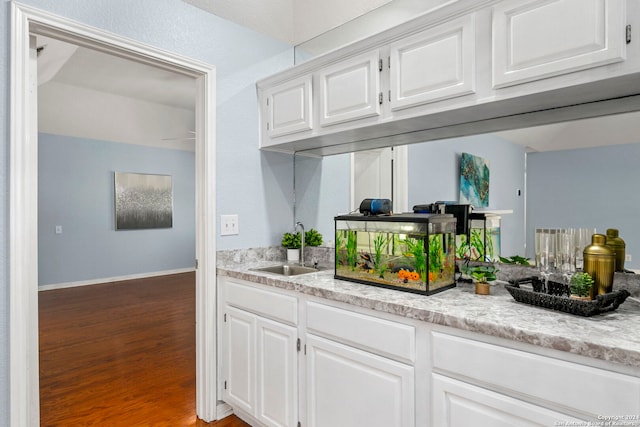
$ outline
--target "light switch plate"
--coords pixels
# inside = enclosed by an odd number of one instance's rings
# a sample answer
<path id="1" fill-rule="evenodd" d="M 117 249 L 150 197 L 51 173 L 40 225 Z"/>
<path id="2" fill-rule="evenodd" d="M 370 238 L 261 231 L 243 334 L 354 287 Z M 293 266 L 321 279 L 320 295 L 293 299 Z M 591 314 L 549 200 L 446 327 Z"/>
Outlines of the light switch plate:
<path id="1" fill-rule="evenodd" d="M 220 226 L 220 236 L 229 235 L 235 235 L 239 234 L 238 215 L 234 214 L 235 215 L 221 215 Z"/>

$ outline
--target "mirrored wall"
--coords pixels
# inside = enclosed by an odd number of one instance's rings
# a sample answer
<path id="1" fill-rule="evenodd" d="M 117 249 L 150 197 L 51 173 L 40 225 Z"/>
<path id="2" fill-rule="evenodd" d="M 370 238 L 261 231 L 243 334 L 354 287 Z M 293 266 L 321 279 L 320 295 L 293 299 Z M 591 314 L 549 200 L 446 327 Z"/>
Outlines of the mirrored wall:
<path id="1" fill-rule="evenodd" d="M 593 227 L 603 233 L 609 228 L 617 228 L 627 245 L 626 253 L 633 258 L 624 265 L 632 269 L 640 269 L 640 227 L 636 223 L 640 208 L 635 183 L 640 182 L 640 169 L 637 164 L 640 157 L 640 113 L 629 113 L 607 116 L 604 110 L 601 117 L 495 133 L 408 145 L 407 180 L 408 206 L 442 200 L 455 202 L 459 197 L 459 160 L 462 152 L 481 156 L 489 161 L 491 170 L 489 209 L 513 211 L 502 216 L 502 254 L 532 257 L 534 229 L 538 227 Z M 323 232 L 328 243 L 333 240 L 333 218 L 352 209 L 353 162 L 351 153 L 313 159 L 299 152 L 295 157 L 295 218 Z M 451 2 L 446 0 L 392 0 L 374 10 L 295 47 L 295 62 L 299 63 L 433 11 Z"/>

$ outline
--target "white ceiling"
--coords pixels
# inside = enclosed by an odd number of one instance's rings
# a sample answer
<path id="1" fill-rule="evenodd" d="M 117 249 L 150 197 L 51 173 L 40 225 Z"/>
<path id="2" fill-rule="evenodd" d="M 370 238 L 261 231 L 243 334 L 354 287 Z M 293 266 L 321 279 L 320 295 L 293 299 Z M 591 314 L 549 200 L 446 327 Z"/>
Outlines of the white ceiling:
<path id="1" fill-rule="evenodd" d="M 91 49 L 78 47 L 61 41 L 42 36 L 37 36 L 37 46 L 42 49 L 38 57 L 38 84 L 41 85 L 52 81 L 107 93 L 134 98 L 193 111 L 195 107 L 195 83 L 193 78 Z"/>
<path id="2" fill-rule="evenodd" d="M 128 98 L 142 100 L 146 102 L 194 112 L 195 86 L 192 78 L 125 59 L 50 39 L 38 37 L 38 46 L 45 46 L 39 57 L 39 84 L 55 83 Z M 186 0 L 182 0 L 190 4 L 268 35 L 296 44 L 326 32 L 371 10 L 378 8 L 375 14 L 387 13 L 395 3 L 405 8 L 415 0 L 313 0 Z M 638 142 L 638 127 L 640 112 L 501 132 L 498 135 L 517 144 L 527 147 L 528 151 L 547 151 Z M 186 141 L 192 137 L 193 121 L 181 124 L 172 123 L 172 128 L 155 137 L 159 144 L 171 145 L 170 139 Z M 423 7 L 432 8 L 443 0 L 421 0 Z M 127 142 L 125 137 L 120 142 Z"/>
<path id="3" fill-rule="evenodd" d="M 187 3 L 223 18 L 285 42 L 292 45 L 298 45 L 379 7 L 393 1 L 391 0 L 270 0 L 182 0 Z"/>

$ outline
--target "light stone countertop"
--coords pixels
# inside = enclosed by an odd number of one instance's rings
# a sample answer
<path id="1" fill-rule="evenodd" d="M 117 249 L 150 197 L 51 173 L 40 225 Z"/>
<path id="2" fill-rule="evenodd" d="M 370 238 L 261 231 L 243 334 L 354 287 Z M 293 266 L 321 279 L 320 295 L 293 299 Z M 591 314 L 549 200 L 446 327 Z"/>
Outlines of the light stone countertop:
<path id="1" fill-rule="evenodd" d="M 287 277 L 253 271 L 249 269 L 279 264 L 275 261 L 259 261 L 255 259 L 225 259 L 218 262 L 217 275 L 226 276 L 361 307 L 423 321 L 512 340 L 604 360 L 640 369 L 640 303 L 629 299 L 614 311 L 591 317 L 583 317 L 532 306 L 516 302 L 501 284 L 493 285 L 489 296 L 476 295 L 472 284 L 460 284 L 455 288 L 427 296 L 334 279 L 332 269 L 297 276 Z"/>

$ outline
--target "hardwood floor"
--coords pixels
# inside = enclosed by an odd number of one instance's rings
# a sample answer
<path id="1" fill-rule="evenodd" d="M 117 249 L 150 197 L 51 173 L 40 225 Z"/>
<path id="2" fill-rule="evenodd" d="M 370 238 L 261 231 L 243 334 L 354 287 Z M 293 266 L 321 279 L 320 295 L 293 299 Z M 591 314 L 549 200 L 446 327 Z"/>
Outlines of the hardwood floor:
<path id="1" fill-rule="evenodd" d="M 214 423 L 205 423 L 195 417 L 195 273 L 186 273 L 168 276 L 39 292 L 40 384 L 41 423 L 42 427 L 59 426 L 196 426 L 235 427 L 249 425 L 233 416 Z"/>

